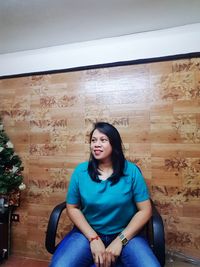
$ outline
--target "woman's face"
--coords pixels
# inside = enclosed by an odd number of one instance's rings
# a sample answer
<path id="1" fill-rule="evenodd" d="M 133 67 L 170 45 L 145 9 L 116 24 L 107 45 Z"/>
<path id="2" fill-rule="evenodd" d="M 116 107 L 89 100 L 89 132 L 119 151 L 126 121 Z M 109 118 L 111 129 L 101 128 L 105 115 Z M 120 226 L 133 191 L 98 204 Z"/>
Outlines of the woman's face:
<path id="1" fill-rule="evenodd" d="M 106 162 L 111 160 L 112 148 L 112 147 L 110 143 L 109 139 L 106 135 L 102 133 L 98 130 L 96 129 L 93 133 L 92 135 L 90 147 L 91 147 L 91 152 L 95 159 L 96 159 L 102 162 Z"/>

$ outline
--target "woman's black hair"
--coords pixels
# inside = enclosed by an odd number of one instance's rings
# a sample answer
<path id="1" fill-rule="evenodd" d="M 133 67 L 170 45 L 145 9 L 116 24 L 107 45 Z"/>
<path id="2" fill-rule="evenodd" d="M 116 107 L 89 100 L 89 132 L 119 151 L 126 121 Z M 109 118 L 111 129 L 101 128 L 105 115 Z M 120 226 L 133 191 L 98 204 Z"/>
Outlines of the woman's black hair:
<path id="1" fill-rule="evenodd" d="M 112 160 L 113 173 L 111 177 L 108 179 L 111 180 L 112 185 L 117 183 L 122 176 L 124 176 L 125 158 L 123 151 L 123 146 L 121 137 L 117 129 L 112 125 L 106 122 L 98 122 L 94 124 L 94 127 L 90 134 L 90 138 L 89 140 L 91 144 L 91 142 L 92 137 L 93 133 L 96 129 L 107 136 L 112 147 L 111 162 Z M 98 168 L 98 160 L 96 160 L 92 154 L 91 152 L 88 167 L 88 171 L 90 176 L 93 181 L 100 182 L 100 180 L 97 175 L 100 175 Z"/>

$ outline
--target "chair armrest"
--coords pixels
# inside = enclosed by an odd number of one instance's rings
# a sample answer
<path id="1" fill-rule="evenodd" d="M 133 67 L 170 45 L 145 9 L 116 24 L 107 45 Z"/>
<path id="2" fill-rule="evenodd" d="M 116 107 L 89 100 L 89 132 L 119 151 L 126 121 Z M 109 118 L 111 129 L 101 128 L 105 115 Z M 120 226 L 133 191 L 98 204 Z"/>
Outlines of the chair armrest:
<path id="1" fill-rule="evenodd" d="M 66 202 L 61 202 L 63 203 L 58 204 L 53 210 L 50 215 L 49 221 L 48 223 L 46 237 L 45 244 L 46 248 L 49 253 L 53 254 L 56 248 L 56 243 L 55 245 L 56 240 L 56 236 L 59 219 L 63 211 L 66 207 Z"/>
<path id="2" fill-rule="evenodd" d="M 152 248 L 162 267 L 163 266 L 165 265 L 165 238 L 164 227 L 162 218 L 156 208 L 154 204 L 152 202 L 152 224 L 153 238 L 154 236 L 153 242 L 153 246 Z"/>

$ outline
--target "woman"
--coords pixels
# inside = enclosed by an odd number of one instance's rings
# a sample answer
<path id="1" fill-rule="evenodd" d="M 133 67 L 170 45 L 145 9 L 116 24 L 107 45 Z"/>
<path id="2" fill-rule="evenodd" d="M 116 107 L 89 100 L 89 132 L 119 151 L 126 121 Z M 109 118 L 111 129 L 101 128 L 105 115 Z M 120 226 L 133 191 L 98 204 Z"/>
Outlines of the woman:
<path id="1" fill-rule="evenodd" d="M 69 186 L 67 197 L 67 207 L 68 215 L 75 225 L 73 229 L 62 241 L 52 258 L 51 267 L 87 267 L 91 266 L 102 267 L 108 267 L 113 266 L 120 267 L 124 266 L 141 267 L 159 267 L 160 265 L 157 259 L 154 255 L 147 242 L 139 233 L 141 229 L 151 217 L 151 207 L 148 190 L 143 177 L 139 169 L 132 163 L 126 160 L 123 153 L 121 138 L 116 128 L 110 124 L 105 122 L 97 122 L 90 135 L 90 145 L 91 153 L 89 162 L 85 162 L 78 165 L 73 172 Z"/>

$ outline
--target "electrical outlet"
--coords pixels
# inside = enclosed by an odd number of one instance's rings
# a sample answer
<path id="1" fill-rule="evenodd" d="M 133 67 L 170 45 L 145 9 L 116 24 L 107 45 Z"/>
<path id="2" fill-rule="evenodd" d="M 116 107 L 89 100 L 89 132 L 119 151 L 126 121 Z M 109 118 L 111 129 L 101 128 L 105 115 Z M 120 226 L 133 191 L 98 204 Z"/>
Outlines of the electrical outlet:
<path id="1" fill-rule="evenodd" d="M 19 214 L 12 214 L 11 216 L 11 220 L 15 222 L 19 222 Z"/>

